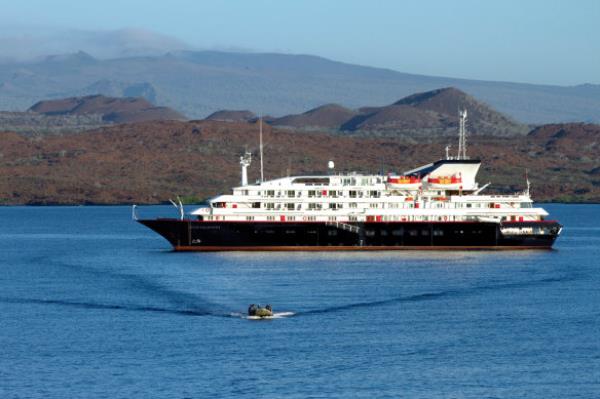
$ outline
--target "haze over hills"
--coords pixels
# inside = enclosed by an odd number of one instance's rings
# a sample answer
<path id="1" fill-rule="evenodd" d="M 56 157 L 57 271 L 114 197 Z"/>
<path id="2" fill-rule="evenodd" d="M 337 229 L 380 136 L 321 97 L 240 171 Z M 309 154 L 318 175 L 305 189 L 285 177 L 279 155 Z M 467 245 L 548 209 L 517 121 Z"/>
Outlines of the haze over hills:
<path id="1" fill-rule="evenodd" d="M 456 134 L 458 123 L 458 110 L 467 109 L 469 114 L 469 133 L 501 136 L 524 135 L 531 129 L 499 113 L 456 88 L 443 88 L 411 95 L 389 105 L 380 107 L 362 107 L 355 111 L 336 104 L 328 104 L 308 111 L 302 114 L 290 115 L 274 119 L 268 123 L 273 125 L 305 129 L 325 129 L 352 132 L 366 132 L 390 135 L 414 135 L 418 136 Z"/>
<path id="2" fill-rule="evenodd" d="M 334 103 L 352 109 L 368 104 L 379 106 L 394 103 L 399 97 L 449 86 L 456 87 L 516 120 L 525 123 L 542 123 L 571 121 L 600 122 L 600 85 L 582 85 L 569 87 L 469 80 L 408 74 L 377 68 L 347 64 L 309 55 L 242 53 L 210 51 L 176 51 L 161 55 L 139 56 L 110 59 L 97 59 L 84 52 L 50 57 L 34 62 L 5 62 L 0 65 L 0 110 L 24 110 L 38 100 L 97 94 L 112 96 L 142 95 L 149 100 L 174 108 L 192 118 L 202 118 L 221 109 L 248 109 L 265 114 L 280 116 L 301 112 L 321 105 Z"/>

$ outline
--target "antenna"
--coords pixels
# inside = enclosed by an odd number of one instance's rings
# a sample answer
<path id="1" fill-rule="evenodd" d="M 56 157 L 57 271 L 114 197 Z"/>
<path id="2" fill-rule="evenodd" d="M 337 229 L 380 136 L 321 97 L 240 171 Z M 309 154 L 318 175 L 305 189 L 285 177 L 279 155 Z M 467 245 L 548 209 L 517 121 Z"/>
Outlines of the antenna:
<path id="1" fill-rule="evenodd" d="M 446 145 L 445 150 L 445 154 L 446 160 L 450 159 L 449 154 L 449 150 L 451 147 L 451 145 Z"/>
<path id="2" fill-rule="evenodd" d="M 528 178 L 528 170 L 526 167 L 525 171 L 525 175 L 527 187 L 526 192 L 525 192 L 528 197 L 530 194 L 530 182 Z"/>
<path id="3" fill-rule="evenodd" d="M 463 110 L 459 110 L 459 141 L 458 154 L 457 159 L 467 159 L 466 154 L 466 130 L 467 110 L 465 109 Z"/>
<path id="4" fill-rule="evenodd" d="M 260 151 L 260 178 L 261 184 L 264 180 L 263 157 L 263 142 L 262 121 L 262 115 L 259 115 L 259 131 Z"/>

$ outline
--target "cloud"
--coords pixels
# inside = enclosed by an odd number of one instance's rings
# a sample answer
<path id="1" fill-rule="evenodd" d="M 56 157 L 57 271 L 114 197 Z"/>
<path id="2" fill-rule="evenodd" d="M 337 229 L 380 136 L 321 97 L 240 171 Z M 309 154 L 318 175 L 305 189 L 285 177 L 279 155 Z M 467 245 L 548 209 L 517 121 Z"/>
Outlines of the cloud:
<path id="1" fill-rule="evenodd" d="M 26 32 L 12 31 L 14 32 L 0 31 L 0 60 L 9 61 L 7 60 L 25 61 L 49 55 L 71 53 L 81 50 L 86 52 L 97 58 L 114 58 L 128 56 L 138 56 L 163 54 L 170 51 L 185 50 L 193 49 L 190 45 L 174 37 L 143 29 L 128 28 L 117 30 L 102 31 L 72 30 L 49 30 L 40 29 Z"/>

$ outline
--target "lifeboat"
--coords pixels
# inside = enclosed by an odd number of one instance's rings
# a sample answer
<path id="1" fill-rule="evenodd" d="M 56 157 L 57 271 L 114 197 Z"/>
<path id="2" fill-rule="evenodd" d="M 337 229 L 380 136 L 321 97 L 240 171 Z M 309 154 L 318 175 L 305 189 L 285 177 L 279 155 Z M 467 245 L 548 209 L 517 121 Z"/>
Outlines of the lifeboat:
<path id="1" fill-rule="evenodd" d="M 429 187 L 434 189 L 457 190 L 462 189 L 463 182 L 462 181 L 462 177 L 459 175 L 452 176 L 448 176 L 428 177 L 427 182 Z"/>
<path id="2" fill-rule="evenodd" d="M 387 179 L 386 184 L 390 189 L 411 190 L 417 190 L 421 187 L 422 183 L 420 178 L 413 176 L 388 176 Z"/>

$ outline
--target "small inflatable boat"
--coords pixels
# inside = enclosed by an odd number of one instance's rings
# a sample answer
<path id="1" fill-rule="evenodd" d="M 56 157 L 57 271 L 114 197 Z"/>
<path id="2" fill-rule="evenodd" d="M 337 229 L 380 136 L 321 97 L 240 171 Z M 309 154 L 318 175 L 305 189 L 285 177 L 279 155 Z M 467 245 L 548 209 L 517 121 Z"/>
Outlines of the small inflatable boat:
<path id="1" fill-rule="evenodd" d="M 272 317 L 273 313 L 271 305 L 267 304 L 264 308 L 259 305 L 251 304 L 248 309 L 248 316 L 252 316 L 264 318 L 265 317 Z"/>

